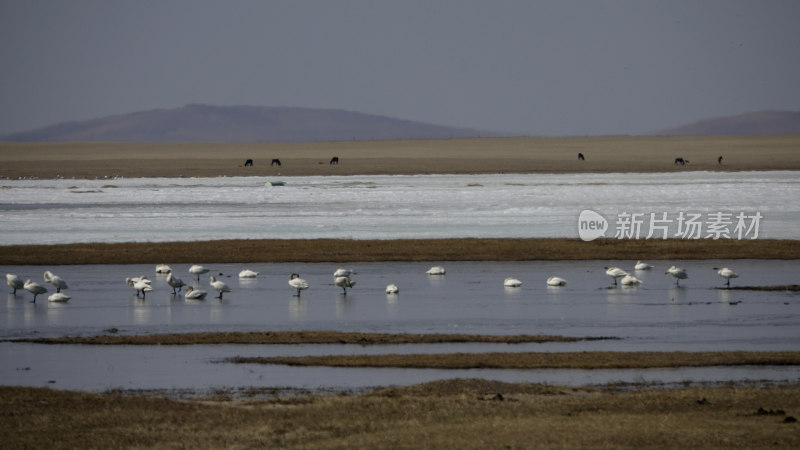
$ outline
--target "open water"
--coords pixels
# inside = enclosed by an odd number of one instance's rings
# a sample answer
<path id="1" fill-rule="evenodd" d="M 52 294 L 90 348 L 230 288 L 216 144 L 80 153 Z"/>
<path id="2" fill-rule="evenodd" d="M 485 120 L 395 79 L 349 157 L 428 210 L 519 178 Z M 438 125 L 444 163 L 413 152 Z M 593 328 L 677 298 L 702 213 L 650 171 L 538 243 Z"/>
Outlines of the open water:
<path id="1" fill-rule="evenodd" d="M 67 304 L 48 303 L 46 294 L 33 303 L 30 293 L 4 290 L 0 297 L 0 340 L 36 336 L 95 335 L 115 327 L 120 334 L 268 330 L 327 330 L 412 333 L 548 334 L 571 336 L 610 336 L 618 339 L 587 342 L 512 345 L 462 344 L 371 346 L 332 345 L 252 346 L 225 345 L 133 347 L 56 346 L 0 342 L 0 383 L 98 391 L 115 388 L 207 391 L 219 388 L 278 387 L 309 389 L 353 389 L 461 377 L 564 384 L 606 383 L 615 381 L 679 383 L 685 381 L 797 380 L 800 376 L 796 367 L 715 367 L 661 370 L 453 370 L 292 368 L 283 366 L 237 365 L 222 362 L 230 356 L 499 351 L 609 351 L 796 350 L 800 347 L 800 296 L 793 292 L 725 290 L 713 267 L 729 266 L 740 273 L 733 286 L 798 284 L 800 261 L 741 260 L 737 261 L 652 261 L 655 270 L 635 273 L 644 283 L 636 288 L 613 287 L 603 267 L 615 265 L 631 271 L 635 261 L 447 262 L 445 277 L 428 277 L 424 272 L 432 263 L 354 263 L 356 286 L 345 295 L 332 284 L 333 263 L 252 264 L 248 268 L 261 272 L 257 280 L 238 280 L 239 264 L 207 264 L 233 291 L 216 300 L 205 276 L 194 284 L 209 291 L 208 300 L 192 302 L 171 294 L 164 278 L 155 276 L 153 266 L 124 265 L 0 267 L 2 271 L 41 282 L 47 268 L 67 280 L 72 298 Z M 336 238 L 373 239 L 459 237 L 578 237 L 578 216 L 586 208 L 598 212 L 610 223 L 606 236 L 614 236 L 623 220 L 641 218 L 641 230 L 626 227 L 622 237 L 648 237 L 651 214 L 669 227 L 650 238 L 681 236 L 680 214 L 697 216 L 703 238 L 714 222 L 732 237 L 800 239 L 800 179 L 797 172 L 687 172 L 655 174 L 478 175 L 315 177 L 282 178 L 286 186 L 265 187 L 270 178 L 49 180 L 0 180 L 0 245 L 84 242 L 169 241 L 243 238 Z M 143 274 L 153 279 L 154 290 L 143 301 L 123 280 Z M 290 273 L 299 272 L 312 286 L 298 298 L 286 282 Z M 683 265 L 691 275 L 678 286 L 664 271 L 671 264 Z M 759 217 L 757 231 L 751 220 L 737 237 L 735 216 Z M 547 288 L 544 281 L 553 274 L 568 279 L 566 288 Z M 506 289 L 501 283 L 509 275 L 524 281 L 520 289 Z M 188 266 L 172 264 L 176 275 L 191 283 Z M 398 283 L 401 292 L 394 297 L 383 292 L 387 283 Z"/>
<path id="2" fill-rule="evenodd" d="M 173 296 L 163 276 L 154 276 L 154 267 L 138 265 L 64 266 L 48 268 L 69 282 L 70 303 L 48 303 L 45 294 L 33 303 L 30 293 L 6 294 L 0 309 L 0 337 L 6 339 L 37 336 L 96 335 L 116 327 L 119 334 L 149 334 L 174 332 L 293 330 L 329 330 L 375 332 L 517 334 L 614 337 L 619 339 L 571 343 L 523 344 L 455 344 L 378 346 L 328 345 L 227 345 L 131 347 L 54 346 L 0 342 L 1 384 L 46 385 L 67 389 L 207 389 L 255 386 L 312 389 L 359 389 L 377 385 L 406 384 L 451 377 L 474 377 L 559 384 L 651 381 L 655 382 L 769 380 L 798 380 L 800 372 L 796 367 L 738 367 L 656 370 L 569 371 L 557 370 L 433 370 L 301 368 L 223 363 L 227 357 L 328 354 L 506 351 L 624 351 L 797 350 L 800 346 L 800 296 L 797 292 L 725 290 L 713 267 L 727 265 L 741 274 L 732 285 L 777 285 L 797 283 L 800 261 L 749 260 L 707 261 L 654 261 L 654 270 L 633 272 L 633 261 L 446 262 L 446 276 L 424 275 L 431 264 L 386 262 L 350 264 L 356 285 L 345 294 L 332 284 L 332 274 L 339 266 L 329 263 L 248 264 L 248 268 L 261 272 L 256 280 L 238 280 L 239 264 L 210 264 L 211 271 L 233 288 L 219 301 L 204 276 L 193 284 L 210 292 L 205 301 L 186 301 L 182 295 Z M 615 287 L 603 267 L 616 265 L 632 272 L 643 281 L 640 287 Z M 123 279 L 145 274 L 152 278 L 154 290 L 143 301 Z M 39 280 L 45 268 L 34 266 L 1 267 L 0 270 Z M 287 283 L 290 272 L 300 273 L 312 286 L 298 297 Z M 675 262 L 690 272 L 679 288 L 664 269 Z M 569 280 L 566 287 L 546 287 L 545 280 L 553 274 Z M 177 276 L 192 284 L 187 265 L 171 265 Z M 521 288 L 505 288 L 502 281 L 510 275 L 524 281 Z M 383 293 L 389 282 L 401 287 L 398 296 Z"/>

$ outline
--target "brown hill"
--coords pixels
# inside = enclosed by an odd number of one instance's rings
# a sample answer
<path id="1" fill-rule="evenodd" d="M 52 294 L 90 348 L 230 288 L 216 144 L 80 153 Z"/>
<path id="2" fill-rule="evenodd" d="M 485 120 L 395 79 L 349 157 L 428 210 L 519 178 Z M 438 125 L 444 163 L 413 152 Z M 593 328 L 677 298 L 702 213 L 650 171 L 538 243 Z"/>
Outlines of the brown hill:
<path id="1" fill-rule="evenodd" d="M 738 115 L 707 119 L 681 126 L 658 131 L 650 134 L 669 136 L 701 136 L 724 135 L 767 135 L 800 134 L 800 112 L 784 111 L 762 111 Z"/>
<path id="2" fill-rule="evenodd" d="M 117 115 L 85 121 L 69 122 L 0 137 L 0 141 L 17 142 L 63 142 L 86 141 L 128 142 L 296 142 L 366 140 L 462 138 L 500 135 L 467 128 L 450 127 L 340 110 L 285 107 L 230 106 L 216 106 L 192 104 L 172 109 L 161 109 Z"/>

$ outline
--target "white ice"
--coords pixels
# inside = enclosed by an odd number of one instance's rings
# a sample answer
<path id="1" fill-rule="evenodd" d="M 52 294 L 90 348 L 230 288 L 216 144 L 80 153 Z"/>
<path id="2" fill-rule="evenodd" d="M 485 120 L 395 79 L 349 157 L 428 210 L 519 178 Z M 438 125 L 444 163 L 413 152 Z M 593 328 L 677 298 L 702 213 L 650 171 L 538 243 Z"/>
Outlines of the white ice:
<path id="1" fill-rule="evenodd" d="M 662 214 L 674 220 L 680 212 L 707 215 L 716 212 L 761 214 L 759 238 L 800 239 L 797 225 L 800 215 L 800 172 L 774 171 L 770 172 L 696 172 L 664 173 L 366 176 L 284 177 L 285 187 L 265 187 L 264 183 L 275 177 L 153 178 L 89 180 L 0 180 L 0 245 L 86 242 L 179 241 L 217 239 L 318 238 L 375 239 L 469 237 L 578 237 L 578 215 L 585 209 L 597 211 L 609 220 L 609 237 L 614 235 L 615 221 L 621 213 Z M 640 238 L 647 235 L 646 223 Z"/>

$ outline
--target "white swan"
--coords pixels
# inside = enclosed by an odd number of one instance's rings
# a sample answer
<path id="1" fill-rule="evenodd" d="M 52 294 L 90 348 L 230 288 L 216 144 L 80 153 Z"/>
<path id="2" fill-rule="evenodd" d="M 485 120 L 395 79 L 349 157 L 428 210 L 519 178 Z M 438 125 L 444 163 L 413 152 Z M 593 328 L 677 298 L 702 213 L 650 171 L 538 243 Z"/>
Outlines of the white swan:
<path id="1" fill-rule="evenodd" d="M 725 278 L 727 281 L 726 285 L 729 289 L 730 287 L 730 279 L 733 278 L 737 278 L 740 276 L 732 270 L 726 267 L 725 268 L 719 269 L 717 273 L 719 276 Z M 714 269 L 717 270 L 716 266 Z"/>
<path id="2" fill-rule="evenodd" d="M 58 293 L 54 293 L 47 298 L 51 302 L 60 303 L 64 303 L 68 302 L 71 298 L 72 297 L 64 293 L 62 293 L 56 292 Z"/>
<path id="3" fill-rule="evenodd" d="M 37 295 L 43 294 L 49 291 L 46 288 L 30 280 L 26 280 L 23 286 L 24 289 L 34 295 L 33 302 L 35 303 Z"/>
<path id="4" fill-rule="evenodd" d="M 637 286 L 643 283 L 642 282 L 642 281 L 637 278 L 633 275 L 627 274 L 620 280 L 620 284 L 624 286 Z"/>
<path id="5" fill-rule="evenodd" d="M 390 284 L 386 286 L 386 291 L 385 289 L 386 294 L 397 294 L 399 291 L 399 289 L 397 285 L 395 284 Z"/>
<path id="6" fill-rule="evenodd" d="M 433 266 L 427 271 L 426 272 L 427 275 L 445 275 L 445 271 L 444 267 L 440 266 Z"/>
<path id="7" fill-rule="evenodd" d="M 126 280 L 128 285 L 133 286 L 136 291 L 137 299 L 141 292 L 142 299 L 146 299 L 146 293 L 152 291 L 153 289 L 150 284 L 150 281 L 143 277 L 137 278 L 127 278 Z"/>
<path id="8" fill-rule="evenodd" d="M 504 284 L 504 287 L 519 287 L 523 284 L 520 280 L 510 277 L 509 277 L 504 280 L 503 286 Z"/>
<path id="9" fill-rule="evenodd" d="M 676 285 L 680 286 L 679 285 L 679 279 L 688 279 L 688 274 L 685 269 L 677 267 L 673 265 L 664 273 L 669 274 L 673 276 L 676 280 Z"/>
<path id="10" fill-rule="evenodd" d="M 60 277 L 56 275 L 49 271 L 44 271 L 44 281 L 49 283 L 56 287 L 56 291 L 57 293 L 61 291 L 61 289 L 68 289 L 67 283 Z"/>
<path id="11" fill-rule="evenodd" d="M 243 269 L 239 274 L 239 278 L 242 279 L 250 279 L 257 278 L 259 272 L 256 272 L 249 269 Z"/>
<path id="12" fill-rule="evenodd" d="M 143 276 L 135 277 L 129 277 L 125 279 L 126 283 L 126 284 L 131 285 L 135 283 L 142 282 L 147 284 L 151 284 L 151 282 L 146 276 L 142 275 Z"/>
<path id="13" fill-rule="evenodd" d="M 334 272 L 333 276 L 334 278 L 341 277 L 350 277 L 351 275 L 355 274 L 355 272 L 349 269 L 339 268 Z"/>
<path id="14" fill-rule="evenodd" d="M 346 295 L 346 289 L 355 286 L 356 282 L 351 280 L 348 276 L 340 276 L 334 278 L 334 283 L 337 287 L 341 287 L 343 290 L 343 294 Z"/>
<path id="15" fill-rule="evenodd" d="M 169 265 L 163 264 L 158 264 L 155 269 L 155 273 L 158 274 L 167 274 L 172 272 L 172 270 Z"/>
<path id="16" fill-rule="evenodd" d="M 210 277 L 210 285 L 220 294 L 217 298 L 221 300 L 224 292 L 231 292 L 231 288 L 227 286 L 227 284 L 220 280 L 218 281 L 212 274 Z"/>
<path id="17" fill-rule="evenodd" d="M 18 289 L 24 289 L 24 282 L 15 274 L 7 273 L 6 276 L 7 285 L 13 289 L 13 294 L 15 294 Z"/>
<path id="18" fill-rule="evenodd" d="M 182 287 L 187 286 L 181 279 L 174 276 L 172 272 L 168 272 L 166 280 L 167 284 L 173 288 L 173 294 L 179 293 Z"/>
<path id="19" fill-rule="evenodd" d="M 560 277 L 554 276 L 552 276 L 547 279 L 546 284 L 549 286 L 566 286 L 567 282 L 566 280 Z"/>
<path id="20" fill-rule="evenodd" d="M 653 268 L 654 266 L 650 264 L 639 261 L 636 262 L 634 269 L 637 270 L 649 270 Z"/>
<path id="21" fill-rule="evenodd" d="M 297 290 L 297 292 L 295 295 L 299 297 L 301 290 L 309 289 L 309 284 L 296 273 L 292 273 L 290 276 L 289 285 L 293 288 Z"/>
<path id="22" fill-rule="evenodd" d="M 201 289 L 195 289 L 191 286 L 188 286 L 184 295 L 186 300 L 203 300 L 206 298 L 207 292 Z"/>
<path id="23" fill-rule="evenodd" d="M 208 273 L 211 270 L 201 265 L 192 265 L 189 269 L 189 273 L 196 275 L 198 282 L 200 279 L 200 275 Z"/>
<path id="24" fill-rule="evenodd" d="M 606 271 L 606 274 L 614 279 L 614 285 L 617 285 L 617 278 L 619 278 L 623 277 L 628 274 L 627 272 L 617 267 L 605 267 Z"/>

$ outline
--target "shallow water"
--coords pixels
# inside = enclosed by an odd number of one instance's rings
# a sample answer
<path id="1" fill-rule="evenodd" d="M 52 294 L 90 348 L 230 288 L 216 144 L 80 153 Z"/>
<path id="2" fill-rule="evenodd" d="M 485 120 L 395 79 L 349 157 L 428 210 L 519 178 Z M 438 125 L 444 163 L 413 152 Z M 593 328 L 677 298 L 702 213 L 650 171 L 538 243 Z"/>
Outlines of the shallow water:
<path id="1" fill-rule="evenodd" d="M 182 296 L 172 296 L 163 276 L 154 276 L 154 266 L 134 265 L 59 266 L 48 268 L 69 282 L 72 299 L 68 304 L 51 304 L 41 295 L 34 305 L 29 294 L 4 291 L 5 301 L 0 304 L 0 338 L 101 334 L 110 327 L 124 334 L 180 332 L 274 330 L 332 330 L 375 332 L 517 334 L 552 334 L 570 336 L 614 336 L 620 340 L 537 344 L 459 344 L 368 346 L 323 345 L 251 346 L 234 345 L 130 347 L 58 346 L 0 343 L 0 384 L 51 385 L 66 389 L 102 390 L 117 387 L 129 389 L 210 388 L 216 386 L 283 386 L 309 388 L 355 388 L 391 384 L 409 384 L 433 379 L 471 376 L 505 380 L 575 384 L 625 380 L 678 382 L 685 380 L 797 379 L 800 375 L 797 368 L 711 368 L 632 371 L 488 370 L 450 371 L 437 370 L 296 368 L 280 366 L 238 365 L 216 362 L 235 355 L 257 356 L 322 354 L 508 351 L 614 351 L 797 350 L 800 346 L 800 297 L 797 293 L 716 289 L 725 281 L 711 268 L 726 265 L 740 273 L 733 286 L 797 284 L 800 261 L 753 260 L 654 262 L 655 270 L 634 272 L 645 284 L 635 288 L 614 287 L 603 267 L 615 265 L 630 271 L 635 261 L 443 262 L 448 274 L 437 278 L 424 273 L 433 263 L 354 263 L 356 286 L 345 295 L 333 285 L 331 275 L 338 265 L 325 263 L 253 264 L 247 267 L 261 273 L 256 281 L 238 280 L 241 265 L 213 264 L 207 265 L 234 290 L 215 300 L 206 275 L 198 285 L 210 292 L 207 301 L 185 301 Z M 123 279 L 144 274 L 153 280 L 154 291 L 139 300 Z M 0 270 L 40 281 L 45 268 L 34 266 L 4 266 Z M 289 272 L 299 272 L 312 286 L 297 297 L 287 283 Z M 690 271 L 680 287 L 663 271 L 674 262 Z M 547 288 L 544 281 L 553 274 L 568 279 L 567 287 Z M 501 281 L 510 275 L 524 281 L 520 289 L 503 288 Z M 171 264 L 177 276 L 189 282 L 188 265 Z M 394 297 L 383 292 L 387 283 L 397 283 L 401 292 Z"/>
<path id="2" fill-rule="evenodd" d="M 264 183 L 275 178 L 252 177 L 107 179 L 103 180 L 0 180 L 0 245 L 87 242 L 150 242 L 222 239 L 299 238 L 395 239 L 402 238 L 501 237 L 578 237 L 578 216 L 586 208 L 601 213 L 611 224 L 606 236 L 615 236 L 615 225 L 621 213 L 640 214 L 644 221 L 640 238 L 645 238 L 650 230 L 650 214 L 669 220 L 669 236 L 676 236 L 679 213 L 697 213 L 701 222 L 711 221 L 710 213 L 722 212 L 734 216 L 761 214 L 758 238 L 800 239 L 796 224 L 800 221 L 800 173 L 789 171 L 763 172 L 710 172 L 598 174 L 529 174 L 285 177 L 286 186 L 266 188 Z M 737 221 L 727 227 L 732 234 Z"/>

